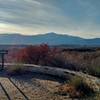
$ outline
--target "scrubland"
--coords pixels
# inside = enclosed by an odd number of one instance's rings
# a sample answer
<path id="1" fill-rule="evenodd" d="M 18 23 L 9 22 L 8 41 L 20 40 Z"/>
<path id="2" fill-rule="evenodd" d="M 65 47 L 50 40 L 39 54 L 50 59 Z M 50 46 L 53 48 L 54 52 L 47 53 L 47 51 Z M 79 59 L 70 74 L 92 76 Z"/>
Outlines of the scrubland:
<path id="1" fill-rule="evenodd" d="M 9 60 L 6 61 L 12 61 L 16 63 L 37 64 L 35 65 L 47 66 L 56 68 L 56 67 L 64 69 L 66 69 L 77 72 L 81 72 L 87 75 L 90 75 L 97 78 L 99 82 L 98 81 L 98 91 L 94 91 L 94 90 L 92 87 L 93 83 L 94 84 L 92 80 L 91 82 L 91 79 L 87 81 L 83 77 L 75 76 L 72 77 L 68 80 L 64 80 L 64 82 L 58 86 L 57 85 L 53 91 L 53 95 L 54 94 L 57 96 L 65 96 L 69 98 L 78 98 L 79 100 L 83 98 L 86 100 L 91 100 L 91 98 L 94 100 L 99 100 L 100 96 L 100 48 L 71 48 L 73 49 L 65 48 L 60 48 L 50 47 L 46 44 L 41 44 L 43 45 L 31 46 L 17 50 L 15 51 L 17 52 L 13 52 L 13 50 L 7 55 L 9 59 Z M 9 74 L 16 73 L 21 74 L 21 71 L 23 74 L 23 69 L 25 68 L 21 66 L 16 66 L 8 72 L 11 73 Z M 96 86 L 97 84 L 96 85 L 93 86 Z"/>

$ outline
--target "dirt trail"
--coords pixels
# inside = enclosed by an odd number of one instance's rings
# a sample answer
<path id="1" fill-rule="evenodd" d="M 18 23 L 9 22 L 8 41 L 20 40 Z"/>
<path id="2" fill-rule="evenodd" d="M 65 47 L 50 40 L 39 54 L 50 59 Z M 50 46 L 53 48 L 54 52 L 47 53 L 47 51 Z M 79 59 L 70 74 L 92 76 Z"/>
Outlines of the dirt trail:
<path id="1" fill-rule="evenodd" d="M 25 98 L 21 93 L 12 83 L 9 79 L 10 78 L 0 78 L 0 86 L 2 87 L 2 91 L 3 90 L 5 94 L 8 99 L 9 100 L 27 100 Z"/>
<path id="2" fill-rule="evenodd" d="M 86 79 L 86 80 L 89 85 L 92 84 L 93 89 L 97 91 L 100 91 L 100 79 L 83 73 L 79 72 L 72 71 L 64 69 L 48 67 L 46 66 L 42 66 L 26 64 L 23 65 L 27 67 L 25 68 L 28 68 L 28 70 L 32 71 L 30 75 L 30 73 L 25 75 L 11 77 L 7 76 L 6 71 L 7 70 L 0 71 L 0 100 L 72 100 L 67 97 L 69 96 L 62 96 L 54 94 L 54 92 L 57 86 L 61 85 L 62 83 L 61 84 L 62 79 L 58 80 L 57 77 L 50 76 L 52 75 L 56 76 L 55 75 L 63 77 L 67 77 L 71 75 L 73 76 L 75 75 L 80 76 Z M 35 74 L 35 72 L 42 72 L 42 74 Z M 29 67 L 26 66 L 31 66 Z"/>
<path id="3" fill-rule="evenodd" d="M 7 96 L 6 96 L 4 91 L 3 90 L 1 86 L 0 87 L 0 99 L 3 100 L 7 100 Z"/>
<path id="4" fill-rule="evenodd" d="M 27 75 L 15 76 L 11 77 L 3 74 L 6 72 L 0 72 L 0 100 L 67 100 L 68 97 L 66 95 L 65 97 L 54 94 L 54 92 L 56 88 L 56 86 L 57 86 L 61 85 L 60 81 L 54 77 L 47 75 L 40 74 L 38 73 L 39 74 L 32 73 Z"/>

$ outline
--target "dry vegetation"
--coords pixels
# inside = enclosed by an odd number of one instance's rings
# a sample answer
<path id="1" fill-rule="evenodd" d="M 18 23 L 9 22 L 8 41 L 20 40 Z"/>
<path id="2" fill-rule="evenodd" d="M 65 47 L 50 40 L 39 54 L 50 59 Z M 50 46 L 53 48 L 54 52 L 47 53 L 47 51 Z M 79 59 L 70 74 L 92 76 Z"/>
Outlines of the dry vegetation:
<path id="1" fill-rule="evenodd" d="M 72 68 L 73 66 L 72 71 L 73 69 L 77 70 L 82 71 L 86 73 L 88 73 L 92 75 L 94 75 L 100 77 L 100 50 L 96 50 L 91 52 L 87 51 L 86 52 L 72 51 L 64 51 L 62 54 L 62 55 L 66 61 L 66 62 L 70 62 L 71 65 L 72 63 Z M 69 67 L 70 69 L 70 66 Z"/>
<path id="2" fill-rule="evenodd" d="M 58 87 L 58 89 L 57 93 L 61 95 L 68 95 L 73 98 L 83 98 L 93 95 L 94 92 L 92 88 L 91 89 L 89 85 L 88 87 L 88 85 L 83 78 L 75 76 L 74 78 L 73 76 L 73 78 L 69 80 L 70 81 L 65 84 Z"/>
<path id="3" fill-rule="evenodd" d="M 90 49 L 92 48 L 88 49 L 83 48 L 77 49 L 63 49 L 51 48 L 47 45 L 45 44 L 41 44 L 43 45 L 34 46 L 30 46 L 25 48 L 18 51 L 16 52 L 18 53 L 13 53 L 9 56 L 12 56 L 11 61 L 12 59 L 14 60 L 19 63 L 19 62 L 24 63 L 34 64 L 50 66 L 63 68 L 77 71 L 82 71 L 82 72 L 90 74 L 96 76 L 100 77 L 100 49 L 96 48 Z"/>
<path id="4" fill-rule="evenodd" d="M 10 58 L 14 60 L 15 62 L 19 63 L 23 63 L 34 64 L 50 66 L 54 67 L 58 67 L 72 70 L 77 71 L 82 71 L 82 72 L 90 74 L 94 76 L 100 77 L 100 49 L 97 48 L 89 49 L 82 48 L 78 49 L 62 49 L 52 48 L 45 44 L 41 44 L 43 45 L 34 46 L 30 46 L 23 49 L 18 50 L 16 53 L 11 53 Z M 86 83 L 85 79 L 82 77 L 77 77 L 75 76 L 65 83 L 57 87 L 57 91 L 56 89 L 55 94 L 60 95 L 67 95 L 68 97 L 75 98 L 85 98 L 91 96 L 93 96 L 98 99 L 100 97 L 100 93 L 96 93 L 91 87 L 91 83 L 90 86 Z M 25 72 L 23 71 L 24 67 L 17 65 L 16 66 L 8 70 L 10 71 L 7 71 L 11 74 L 19 74 Z M 97 94 L 96 95 L 96 96 L 93 95 Z M 15 59 L 12 58 L 14 57 Z"/>

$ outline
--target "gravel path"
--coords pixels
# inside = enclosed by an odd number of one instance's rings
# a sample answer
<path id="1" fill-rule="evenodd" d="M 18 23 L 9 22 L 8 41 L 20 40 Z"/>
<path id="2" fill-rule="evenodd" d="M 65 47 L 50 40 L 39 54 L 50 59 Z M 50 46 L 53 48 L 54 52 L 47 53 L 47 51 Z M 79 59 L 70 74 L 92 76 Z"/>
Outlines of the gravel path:
<path id="1" fill-rule="evenodd" d="M 68 97 L 60 96 L 54 93 L 57 86 L 61 85 L 62 84 L 62 80 L 52 76 L 40 74 L 34 73 L 35 74 L 29 73 L 27 75 L 23 75 L 15 76 L 11 77 L 4 74 L 4 71 L 3 74 L 0 71 L 0 100 L 71 100 L 66 98 Z"/>
<path id="2" fill-rule="evenodd" d="M 58 86 L 62 84 L 64 81 L 65 80 L 56 77 L 44 74 L 37 73 L 33 72 L 27 72 L 27 73 L 22 75 L 12 76 L 7 75 L 7 74 L 6 70 L 2 70 L 4 71 L 0 71 L 0 100 L 73 100 L 71 99 L 70 99 L 66 96 L 59 95 L 55 94 L 55 92 Z M 78 76 L 84 76 L 82 77 L 86 78 L 87 83 L 91 84 L 91 82 L 94 89 L 99 91 L 100 89 L 100 88 L 97 87 L 100 87 L 100 79 L 87 75 L 86 75 L 82 73 L 76 73 Z M 67 73 L 72 73 L 75 74 L 75 73 L 76 72 L 71 71 L 71 72 L 70 71 Z M 97 83 L 99 84 L 96 84 Z"/>

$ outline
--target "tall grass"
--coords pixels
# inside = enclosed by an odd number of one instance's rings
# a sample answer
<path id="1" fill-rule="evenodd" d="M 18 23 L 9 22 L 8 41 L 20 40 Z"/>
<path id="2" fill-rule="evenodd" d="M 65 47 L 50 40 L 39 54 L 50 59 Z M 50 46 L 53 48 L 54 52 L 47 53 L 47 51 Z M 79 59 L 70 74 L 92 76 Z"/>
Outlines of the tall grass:
<path id="1" fill-rule="evenodd" d="M 28 63 L 34 64 L 45 65 L 54 67 L 58 67 L 72 70 L 78 71 L 82 71 L 82 72 L 90 74 L 96 76 L 100 77 L 100 49 L 99 49 L 88 51 L 85 50 L 85 52 L 82 48 L 82 51 L 73 49 L 74 50 L 65 50 L 56 48 L 52 48 L 50 47 L 46 44 L 41 44 L 43 45 L 31 46 L 27 47 L 18 51 L 14 56 L 12 54 L 12 60 L 13 58 L 17 61 L 15 62 Z"/>

